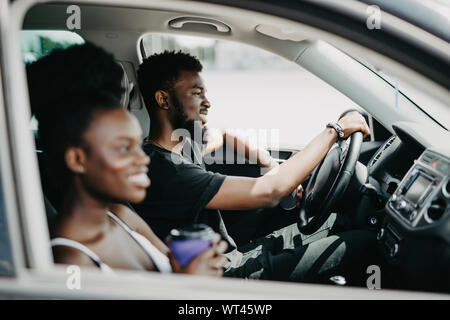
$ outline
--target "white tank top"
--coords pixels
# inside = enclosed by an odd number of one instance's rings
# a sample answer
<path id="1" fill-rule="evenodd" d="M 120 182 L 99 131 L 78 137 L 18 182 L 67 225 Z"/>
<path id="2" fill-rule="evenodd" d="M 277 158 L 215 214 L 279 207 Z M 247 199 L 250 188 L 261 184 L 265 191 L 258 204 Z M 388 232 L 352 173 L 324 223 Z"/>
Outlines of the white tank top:
<path id="1" fill-rule="evenodd" d="M 109 211 L 107 214 L 118 224 L 137 242 L 150 258 L 161 273 L 171 273 L 172 269 L 170 263 L 169 258 L 157 249 L 147 238 L 127 226 L 122 220 Z M 99 257 L 91 250 L 82 244 L 76 241 L 65 238 L 59 237 L 51 240 L 51 246 L 66 246 L 74 248 L 84 253 L 105 273 L 113 273 L 112 269 L 107 264 L 103 263 Z"/>

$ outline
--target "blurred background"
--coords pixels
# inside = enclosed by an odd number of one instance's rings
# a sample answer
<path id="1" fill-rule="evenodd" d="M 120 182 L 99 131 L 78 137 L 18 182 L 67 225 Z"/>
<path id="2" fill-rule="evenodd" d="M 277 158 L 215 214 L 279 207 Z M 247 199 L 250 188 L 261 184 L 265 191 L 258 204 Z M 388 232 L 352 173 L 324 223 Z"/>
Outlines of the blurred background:
<path id="1" fill-rule="evenodd" d="M 359 108 L 354 102 L 321 80 L 296 64 L 264 50 L 239 43 L 221 40 L 163 34 L 148 34 L 142 38 L 143 55 L 147 56 L 167 50 L 182 50 L 199 58 L 205 68 L 202 74 L 207 90 L 207 96 L 212 106 L 209 111 L 208 126 L 224 129 L 241 129 L 248 132 L 261 133 L 267 132 L 267 141 L 258 141 L 260 146 L 277 144 L 286 148 L 301 148 L 325 127 L 326 123 L 337 120 L 338 116 L 347 109 Z M 22 56 L 25 63 L 31 62 L 57 48 L 62 48 L 85 42 L 78 34 L 68 31 L 21 31 Z M 365 61 L 359 61 L 376 72 L 400 92 L 405 94 L 426 112 L 440 121 L 445 127 L 450 128 L 450 116 L 441 110 L 447 106 L 425 97 L 412 86 L 388 75 Z M 450 0 L 423 0 L 424 4 L 450 20 Z M 271 141 L 271 133 L 277 136 L 277 141 Z M 396 99 L 394 95 L 391 100 L 394 106 Z M 37 123 L 33 120 L 30 126 L 35 127 Z"/>
<path id="2" fill-rule="evenodd" d="M 208 125 L 216 128 L 251 130 L 264 136 L 263 130 L 267 130 L 266 141 L 257 141 L 260 145 L 276 143 L 270 134 L 278 132 L 280 147 L 301 147 L 322 130 L 328 122 L 335 121 L 344 110 L 358 107 L 355 103 L 327 84 L 294 63 L 261 49 L 234 42 L 192 37 L 151 34 L 143 37 L 143 45 L 146 56 L 166 50 L 182 50 L 198 57 L 204 66 L 202 74 L 207 90 L 207 97 L 212 105 L 208 115 Z"/>
<path id="3" fill-rule="evenodd" d="M 257 137 L 256 143 L 262 147 L 301 148 L 314 136 L 320 132 L 328 122 L 337 120 L 338 116 L 345 110 L 358 107 L 355 103 L 320 79 L 293 63 L 261 49 L 238 43 L 194 37 L 157 34 L 150 34 L 142 38 L 145 56 L 168 50 L 182 50 L 199 58 L 205 68 L 202 74 L 207 90 L 207 96 L 212 106 L 209 111 L 208 126 L 223 129 L 240 129 Z M 64 48 L 85 42 L 80 36 L 72 31 L 22 31 L 21 38 L 22 56 L 25 63 L 29 63 L 57 48 Z M 32 129 L 36 129 L 36 122 L 33 118 L 31 125 Z"/>

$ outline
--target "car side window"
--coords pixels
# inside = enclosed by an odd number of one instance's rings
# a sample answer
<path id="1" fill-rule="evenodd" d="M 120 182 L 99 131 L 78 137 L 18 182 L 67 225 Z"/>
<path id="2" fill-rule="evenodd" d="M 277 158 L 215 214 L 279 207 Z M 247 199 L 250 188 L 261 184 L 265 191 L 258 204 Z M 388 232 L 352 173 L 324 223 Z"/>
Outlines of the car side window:
<path id="1" fill-rule="evenodd" d="M 0 278 L 11 277 L 15 277 L 15 272 L 13 254 L 11 244 L 11 235 L 8 224 L 6 208 L 6 199 L 5 188 L 7 188 L 6 183 L 4 180 L 5 175 L 3 171 L 4 169 L 6 171 L 3 165 L 5 160 L 2 160 L 3 155 L 7 156 L 7 149 L 4 142 L 0 140 Z M 3 71 L 0 65 L 0 112 L 3 112 L 3 100 L 2 73 Z M 2 58 L 2 52 L 0 52 L 0 58 Z M 4 114 L 0 114 L 0 118 L 2 118 Z M 3 128 L 3 121 L 0 125 Z M 1 134 L 3 139 L 4 134 Z"/>
<path id="2" fill-rule="evenodd" d="M 29 64 L 46 55 L 55 49 L 63 49 L 76 44 L 82 44 L 85 42 L 83 38 L 76 33 L 64 30 L 22 30 L 20 33 L 22 59 L 25 64 Z M 37 134 L 37 121 L 33 115 L 30 122 L 30 128 L 34 133 L 36 137 Z"/>
<path id="3" fill-rule="evenodd" d="M 12 254 L 11 246 L 10 237 L 6 215 L 4 192 L 2 181 L 1 170 L 0 172 L 0 277 L 10 277 L 14 276 L 14 270 Z"/>
<path id="4" fill-rule="evenodd" d="M 82 37 L 77 34 L 76 33 L 64 30 L 21 30 L 20 35 L 22 58 L 25 63 L 31 63 L 39 58 L 48 54 L 55 49 L 64 49 L 75 44 L 82 44 L 85 42 Z"/>
<path id="5" fill-rule="evenodd" d="M 336 121 L 342 112 L 349 109 L 359 109 L 358 105 L 322 80 L 296 64 L 272 53 L 256 47 L 229 41 L 187 36 L 179 36 L 156 34 L 148 34 L 142 38 L 143 57 L 167 50 L 181 50 L 198 57 L 203 66 L 202 76 L 206 85 L 206 94 L 211 106 L 208 115 L 208 126 L 222 129 L 242 129 L 245 135 L 256 133 L 259 146 L 274 146 L 272 138 L 278 136 L 280 147 L 303 147 L 331 121 Z M 267 142 L 259 141 L 265 137 Z"/>

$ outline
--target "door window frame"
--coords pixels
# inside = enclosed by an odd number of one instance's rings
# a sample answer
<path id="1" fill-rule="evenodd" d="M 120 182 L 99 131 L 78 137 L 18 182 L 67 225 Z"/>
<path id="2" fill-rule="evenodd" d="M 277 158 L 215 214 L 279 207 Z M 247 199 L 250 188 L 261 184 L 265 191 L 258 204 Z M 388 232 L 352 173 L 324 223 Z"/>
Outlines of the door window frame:
<path id="1" fill-rule="evenodd" d="M 8 128 L 6 105 L 7 83 L 7 75 L 3 66 L 7 65 L 7 61 L 3 50 L 7 45 L 5 38 L 8 26 L 8 8 L 7 1 L 0 1 L 0 201 L 1 209 L 4 214 L 4 219 L 7 230 L 6 240 L 9 252 L 9 262 L 12 266 L 12 274 L 8 275 L 14 278 L 18 277 L 20 272 L 23 268 L 25 259 L 23 251 L 23 246 L 18 216 L 16 191 L 13 173 L 13 163 L 10 154 L 10 143 Z"/>
<path id="2" fill-rule="evenodd" d="M 88 280 L 81 291 L 69 291 L 65 285 L 67 278 L 64 267 L 53 266 L 46 218 L 33 137 L 27 125 L 30 118 L 29 104 L 27 96 L 23 91 L 27 89 L 25 73 L 20 53 L 20 44 L 17 40 L 25 13 L 39 1 L 33 0 L 17 0 L 13 2 L 0 0 L 0 33 L 2 66 L 6 66 L 1 75 L 11 74 L 5 84 L 5 106 L 0 105 L 0 134 L 4 132 L 9 135 L 0 135 L 0 143 L 5 140 L 9 153 L 0 152 L 2 172 L 6 165 L 8 178 L 2 176 L 3 182 L 12 183 L 12 187 L 8 189 L 7 206 L 10 228 L 14 232 L 12 242 L 16 255 L 18 279 L 22 273 L 27 273 L 20 285 L 8 286 L 0 280 L 0 294 L 5 287 L 23 295 L 32 297 L 103 298 L 185 299 L 189 293 L 190 299 L 273 299 L 287 297 L 307 298 L 311 299 L 332 297 L 336 295 L 337 290 L 346 290 L 345 298 L 372 298 L 376 297 L 393 298 L 422 298 L 424 293 L 404 292 L 371 292 L 366 289 L 307 285 L 267 281 L 253 282 L 244 282 L 239 279 L 215 279 L 182 275 L 164 276 L 154 273 L 145 274 L 126 271 L 117 271 L 120 277 L 106 276 L 95 270 L 88 270 L 82 275 Z M 105 6 L 114 5 L 156 9 L 160 4 L 147 4 L 137 1 L 128 2 L 120 0 L 100 3 Z M 175 6 L 175 3 L 164 5 L 165 9 Z M 232 4 L 228 7 L 235 9 Z M 8 3 L 11 9 L 7 8 Z"/>

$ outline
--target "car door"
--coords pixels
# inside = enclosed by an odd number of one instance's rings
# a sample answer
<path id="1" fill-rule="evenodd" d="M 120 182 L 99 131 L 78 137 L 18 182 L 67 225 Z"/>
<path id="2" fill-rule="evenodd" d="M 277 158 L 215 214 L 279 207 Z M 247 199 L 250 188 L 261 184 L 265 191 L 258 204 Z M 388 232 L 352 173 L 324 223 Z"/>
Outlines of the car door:
<path id="1" fill-rule="evenodd" d="M 7 166 L 8 158 L 6 157 L 7 153 L 5 137 L 5 132 L 0 132 L 1 140 L 4 140 L 0 142 L 0 277 L 15 277 L 15 272 L 11 244 L 11 235 L 7 215 L 6 204 L 8 200 L 10 200 L 9 196 L 5 194 L 5 190 L 4 186 L 7 179 Z M 5 129 L 4 108 L 2 77 L 2 63 L 0 63 L 0 127 L 2 131 Z M 0 1 L 0 12 L 3 12 L 4 1 Z M 0 15 L 0 35 L 2 28 L 1 22 L 2 18 Z M 0 51 L 0 61 L 2 61 L 2 54 Z M 2 40 L 0 36 L 0 45 Z"/>
<path id="2" fill-rule="evenodd" d="M 422 293 L 380 291 L 376 292 L 365 289 L 341 288 L 328 286 L 298 285 L 264 282 L 245 282 L 226 279 L 222 280 L 184 276 L 172 276 L 162 277 L 156 273 L 145 274 L 118 270 L 115 276 L 102 275 L 96 270 L 82 270 L 80 289 L 67 284 L 73 274 L 64 266 L 53 266 L 48 244 L 49 237 L 46 225 L 44 208 L 33 139 L 28 126 L 29 116 L 25 77 L 17 41 L 21 27 L 21 21 L 34 2 L 17 0 L 12 3 L 12 8 L 8 7 L 9 1 L 0 0 L 0 72 L 5 96 L 0 95 L 0 163 L 3 200 L 7 219 L 8 239 L 11 249 L 13 266 L 18 278 L 12 281 L 0 278 L 0 296 L 5 297 L 40 298 L 111 299 L 187 299 L 263 299 L 311 299 L 339 298 L 357 299 L 374 298 L 391 299 L 424 298 Z M 169 8 L 175 1 L 147 2 L 131 1 L 120 5 L 134 5 L 133 10 L 139 7 L 146 7 L 158 11 Z M 103 2 L 100 7 L 102 14 L 113 7 L 106 7 L 108 2 Z M 105 32 L 106 37 L 117 39 L 116 34 Z M 164 308 L 164 304 L 157 302 L 151 305 Z M 52 16 L 52 18 L 66 18 L 64 10 L 63 16 Z M 97 20 L 105 19 L 104 15 L 98 15 Z M 5 250 L 5 256 L 10 258 L 9 251 Z M 234 6 L 239 7 L 243 4 L 235 2 Z M 259 10 L 256 5 L 248 9 Z M 173 313 L 173 309 L 163 311 Z M 116 5 L 120 2 L 110 1 Z"/>

